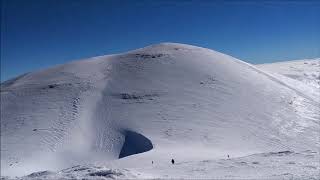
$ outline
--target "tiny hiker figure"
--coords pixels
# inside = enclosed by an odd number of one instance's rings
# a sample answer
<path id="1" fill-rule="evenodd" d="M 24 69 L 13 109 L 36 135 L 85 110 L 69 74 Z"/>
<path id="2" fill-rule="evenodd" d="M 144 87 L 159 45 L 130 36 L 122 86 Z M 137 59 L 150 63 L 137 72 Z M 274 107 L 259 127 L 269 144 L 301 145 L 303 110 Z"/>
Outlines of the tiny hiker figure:
<path id="1" fill-rule="evenodd" d="M 229 155 L 226 156 L 229 158 Z"/>
<path id="2" fill-rule="evenodd" d="M 175 163 L 174 159 L 172 159 L 171 162 L 173 165 Z"/>

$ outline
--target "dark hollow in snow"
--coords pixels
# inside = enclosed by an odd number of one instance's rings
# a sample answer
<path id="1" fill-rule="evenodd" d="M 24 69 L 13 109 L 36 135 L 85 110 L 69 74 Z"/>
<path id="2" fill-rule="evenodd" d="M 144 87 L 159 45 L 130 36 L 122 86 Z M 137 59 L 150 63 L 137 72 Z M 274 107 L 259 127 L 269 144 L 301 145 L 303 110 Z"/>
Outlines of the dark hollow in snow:
<path id="1" fill-rule="evenodd" d="M 149 139 L 142 135 L 138 133 L 132 131 L 126 130 L 124 133 L 125 137 L 125 141 L 123 145 L 120 153 L 119 158 L 121 158 L 132 155 L 145 152 L 151 150 L 153 147 L 152 143 Z"/>

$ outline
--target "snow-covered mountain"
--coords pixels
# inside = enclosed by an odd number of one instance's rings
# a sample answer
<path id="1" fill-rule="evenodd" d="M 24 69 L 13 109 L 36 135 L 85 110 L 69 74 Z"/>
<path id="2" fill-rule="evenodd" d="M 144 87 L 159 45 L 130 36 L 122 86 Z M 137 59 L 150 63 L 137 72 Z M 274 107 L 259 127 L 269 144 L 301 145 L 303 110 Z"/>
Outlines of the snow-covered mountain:
<path id="1" fill-rule="evenodd" d="M 318 160 L 320 143 L 319 87 L 307 84 L 299 78 L 294 79 L 279 74 L 290 74 L 275 65 L 254 66 L 227 55 L 208 49 L 187 45 L 172 43 L 162 43 L 122 54 L 103 56 L 77 61 L 36 72 L 25 74 L 1 84 L 1 176 L 21 176 L 34 173 L 23 178 L 77 178 L 90 177 L 111 178 L 116 177 L 127 178 L 231 178 L 306 177 L 310 178 L 319 176 L 320 165 Z M 176 163 L 171 165 L 172 157 Z M 319 59 L 314 62 L 319 66 Z"/>

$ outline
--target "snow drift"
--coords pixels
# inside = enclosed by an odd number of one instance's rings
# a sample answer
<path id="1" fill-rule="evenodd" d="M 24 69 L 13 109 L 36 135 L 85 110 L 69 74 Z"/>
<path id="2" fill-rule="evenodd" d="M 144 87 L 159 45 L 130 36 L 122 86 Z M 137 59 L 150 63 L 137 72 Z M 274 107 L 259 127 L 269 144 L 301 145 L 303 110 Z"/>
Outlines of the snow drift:
<path id="1" fill-rule="evenodd" d="M 1 175 L 25 175 L 36 171 L 57 170 L 81 164 L 110 165 L 124 168 L 149 166 L 152 160 L 164 166 L 170 158 L 186 161 L 223 158 L 228 154 L 232 157 L 237 157 L 260 153 L 290 151 L 294 152 L 308 150 L 317 153 L 319 149 L 319 100 L 314 98 L 317 94 L 306 92 L 258 68 L 230 56 L 208 49 L 187 45 L 172 43 L 162 43 L 122 54 L 103 56 L 77 61 L 36 72 L 25 74 L 1 84 Z"/>

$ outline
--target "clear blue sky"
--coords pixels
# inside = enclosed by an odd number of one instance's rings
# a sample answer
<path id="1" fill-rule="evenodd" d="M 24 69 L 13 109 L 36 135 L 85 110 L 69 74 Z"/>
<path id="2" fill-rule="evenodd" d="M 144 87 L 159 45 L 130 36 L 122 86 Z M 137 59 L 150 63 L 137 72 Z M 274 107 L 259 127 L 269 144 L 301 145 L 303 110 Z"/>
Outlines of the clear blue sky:
<path id="1" fill-rule="evenodd" d="M 160 42 L 176 42 L 196 45 L 213 49 L 233 56 L 251 63 L 262 63 L 286 60 L 320 57 L 320 2 L 308 0 L 300 1 L 250 1 L 182 0 L 178 1 L 170 0 L 130 0 L 126 1 L 113 0 L 1 0 L 1 81 L 11 78 L 23 73 L 44 68 L 74 60 L 101 55 L 122 52 Z"/>

